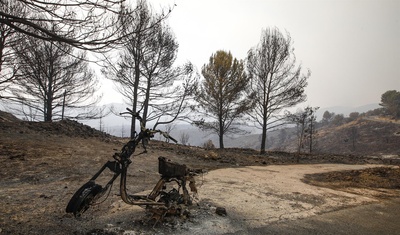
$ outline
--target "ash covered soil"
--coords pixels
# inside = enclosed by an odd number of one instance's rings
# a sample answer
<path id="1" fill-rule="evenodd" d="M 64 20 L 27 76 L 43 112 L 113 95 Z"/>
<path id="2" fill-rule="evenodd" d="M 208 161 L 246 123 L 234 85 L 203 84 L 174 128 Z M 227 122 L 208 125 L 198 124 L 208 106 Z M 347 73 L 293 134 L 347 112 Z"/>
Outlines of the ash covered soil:
<path id="1" fill-rule="evenodd" d="M 79 220 L 70 214 L 65 213 L 65 207 L 75 191 L 93 175 L 117 151 L 126 143 L 127 139 L 117 138 L 97 131 L 89 127 L 73 121 L 63 121 L 51 123 L 38 123 L 21 121 L 6 113 L 0 112 L 0 234 L 199 234 L 218 234 L 233 233 L 266 226 L 270 223 L 295 220 L 347 208 L 400 197 L 400 171 L 398 165 L 398 156 L 387 157 L 343 155 L 302 155 L 298 164 L 294 154 L 279 152 L 270 152 L 260 156 L 257 151 L 249 149 L 210 150 L 155 141 L 150 141 L 147 153 L 133 156 L 127 179 L 128 189 L 131 194 L 143 194 L 150 191 L 159 179 L 158 168 L 158 157 L 163 156 L 192 168 L 201 168 L 207 172 L 196 177 L 196 181 L 199 192 L 186 217 L 168 217 L 163 221 L 155 224 L 148 221 L 149 216 L 144 208 L 124 204 L 119 196 L 119 181 L 115 183 L 108 197 L 103 203 L 92 206 Z M 217 207 L 226 208 L 227 216 L 221 216 L 215 212 Z M 139 147 L 136 153 L 141 153 L 143 149 Z"/>

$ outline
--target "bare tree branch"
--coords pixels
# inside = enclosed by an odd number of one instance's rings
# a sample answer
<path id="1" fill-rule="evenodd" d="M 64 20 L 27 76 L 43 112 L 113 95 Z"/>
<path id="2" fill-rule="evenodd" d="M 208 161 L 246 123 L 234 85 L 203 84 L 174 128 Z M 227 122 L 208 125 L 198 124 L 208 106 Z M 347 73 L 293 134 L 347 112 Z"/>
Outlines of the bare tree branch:
<path id="1" fill-rule="evenodd" d="M 99 114 L 92 108 L 98 101 L 94 96 L 98 82 L 92 71 L 88 68 L 88 64 L 85 61 L 86 53 L 78 53 L 75 57 L 69 56 L 74 53 L 74 47 L 67 45 L 57 45 L 53 42 L 44 42 L 35 38 L 23 36 L 23 43 L 17 45 L 13 48 L 17 55 L 16 61 L 20 66 L 17 74 L 20 79 L 15 80 L 11 89 L 15 98 L 13 100 L 42 114 L 45 121 L 51 121 L 54 119 L 58 119 L 62 116 L 77 118 L 91 118 L 95 117 Z M 78 114 L 74 114 L 69 111 L 78 109 L 82 111 Z M 69 115 L 62 114 L 62 109 L 66 109 Z M 52 30 L 57 31 L 58 27 L 55 25 Z"/>
<path id="2" fill-rule="evenodd" d="M 131 10 L 125 6 L 131 2 L 124 0 L 51 0 L 47 1 L 33 0 L 1 0 L 2 5 L 6 8 L 18 4 L 24 7 L 30 14 L 25 16 L 21 16 L 8 11 L 4 8 L 0 10 L 0 25 L 6 25 L 20 33 L 43 40 L 50 41 L 56 41 L 66 43 L 80 49 L 96 51 L 106 51 L 116 46 L 121 45 L 123 39 L 139 32 L 140 31 L 125 31 L 127 27 L 123 27 L 126 23 L 130 22 L 125 19 L 136 11 L 140 11 L 140 7 Z M 58 23 L 63 25 L 58 32 L 51 31 L 51 24 Z M 170 15 L 171 9 L 165 13 L 161 13 L 161 18 L 155 24 L 155 26 Z M 137 1 L 139 6 L 141 1 Z"/>
<path id="3" fill-rule="evenodd" d="M 263 31 L 259 44 L 248 52 L 247 66 L 251 80 L 251 90 L 257 95 L 255 108 L 249 114 L 252 120 L 262 128 L 261 153 L 265 153 L 266 139 L 266 133 L 268 129 L 268 124 L 271 119 L 280 119 L 275 115 L 284 108 L 291 107 L 305 100 L 306 96 L 303 89 L 307 86 L 307 80 L 310 75 L 310 71 L 305 75 L 301 74 L 301 66 L 296 67 L 296 60 L 293 52 L 291 38 L 288 33 L 285 37 L 277 28 L 269 29 Z"/>
<path id="4" fill-rule="evenodd" d="M 197 84 L 195 75 L 191 64 L 174 67 L 173 65 L 176 59 L 178 45 L 172 32 L 167 25 L 159 22 L 165 16 L 154 13 L 153 9 L 145 1 L 141 1 L 137 8 L 141 10 L 135 12 L 124 19 L 125 23 L 122 25 L 127 31 L 138 32 L 134 35 L 124 38 L 124 46 L 122 47 L 117 59 L 113 60 L 106 58 L 103 73 L 110 79 L 117 83 L 119 91 L 126 99 L 134 112 L 143 111 L 143 123 L 154 120 L 158 120 L 156 125 L 153 128 L 160 124 L 168 124 L 180 118 L 182 113 L 187 109 L 188 98 L 193 94 L 193 87 Z M 131 121 L 131 136 L 135 134 L 135 120 Z"/>

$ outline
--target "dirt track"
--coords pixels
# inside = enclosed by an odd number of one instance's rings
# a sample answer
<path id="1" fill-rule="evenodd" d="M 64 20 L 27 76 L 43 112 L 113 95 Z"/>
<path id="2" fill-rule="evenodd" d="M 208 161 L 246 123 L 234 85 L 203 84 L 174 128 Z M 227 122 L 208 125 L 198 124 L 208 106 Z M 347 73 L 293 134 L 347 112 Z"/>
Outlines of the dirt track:
<path id="1" fill-rule="evenodd" d="M 273 222 L 280 222 L 300 219 L 332 211 L 380 201 L 375 196 L 381 192 L 373 190 L 361 189 L 346 189 L 348 192 L 313 186 L 302 182 L 304 175 L 318 173 L 333 171 L 363 169 L 370 167 L 372 165 L 354 165 L 332 164 L 325 164 L 321 165 L 293 165 L 279 166 L 275 165 L 263 167 L 259 166 L 240 168 L 233 168 L 221 169 L 210 172 L 204 179 L 204 184 L 201 188 L 201 198 L 206 199 L 218 206 L 225 207 L 228 213 L 228 219 L 219 217 L 219 221 L 215 220 L 211 227 L 213 232 L 218 234 L 229 233 L 240 231 L 244 228 L 256 228 L 263 227 Z M 204 227 L 196 231 L 199 234 L 208 234 L 205 232 L 201 232 Z"/>
<path id="2" fill-rule="evenodd" d="M 376 203 L 358 206 L 330 212 L 302 219 L 292 221 L 276 222 L 260 228 L 246 229 L 231 233 L 231 235 L 256 235 L 279 234 L 312 235 L 328 234 L 337 235 L 346 235 L 350 234 L 355 235 L 397 234 L 399 234 L 400 228 L 400 223 L 397 221 L 400 216 L 400 199 L 386 200 L 380 203 Z"/>

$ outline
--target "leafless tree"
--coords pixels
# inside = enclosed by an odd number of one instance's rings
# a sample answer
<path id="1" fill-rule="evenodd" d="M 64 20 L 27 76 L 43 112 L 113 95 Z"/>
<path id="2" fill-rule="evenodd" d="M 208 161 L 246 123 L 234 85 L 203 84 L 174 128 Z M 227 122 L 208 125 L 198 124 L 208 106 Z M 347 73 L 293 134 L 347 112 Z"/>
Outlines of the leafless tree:
<path id="1" fill-rule="evenodd" d="M 184 112 L 187 108 L 187 103 L 194 90 L 197 83 L 197 77 L 190 63 L 179 67 L 173 67 L 176 57 L 178 45 L 171 31 L 166 24 L 156 24 L 163 17 L 153 12 L 151 8 L 145 1 L 141 1 L 140 10 L 125 20 L 132 22 L 129 24 L 125 24 L 124 27 L 129 27 L 128 31 L 134 31 L 139 32 L 129 37 L 124 38 L 124 46 L 116 61 L 107 60 L 107 65 L 103 72 L 107 77 L 117 83 L 119 91 L 127 100 L 134 112 L 143 111 L 143 117 L 144 123 L 157 119 L 159 124 L 167 124 L 179 118 L 180 114 Z M 131 137 L 135 132 L 135 120 L 131 121 Z M 170 119 L 159 120 L 164 116 L 169 116 Z"/>
<path id="2" fill-rule="evenodd" d="M 283 128 L 279 130 L 278 139 L 278 149 L 283 150 L 285 149 L 287 142 L 287 140 L 289 136 L 288 130 L 284 128 Z"/>
<path id="3" fill-rule="evenodd" d="M 18 64 L 15 63 L 15 54 L 12 48 L 16 45 L 20 44 L 19 39 L 16 31 L 12 28 L 5 24 L 0 24 L 0 99 L 5 98 L 9 98 L 8 89 L 11 84 L 12 80 L 16 78 L 16 72 L 18 69 Z M 0 11 L 15 15 L 22 16 L 26 15 L 25 9 L 21 5 L 16 3 L 12 4 L 9 0 L 2 0 L 0 6 Z M 0 21 L 5 18 L 0 15 Z"/>
<path id="4" fill-rule="evenodd" d="M 306 143 L 308 143 L 309 151 L 311 154 L 315 142 L 315 138 L 316 128 L 315 129 L 316 121 L 316 111 L 320 108 L 318 107 L 311 108 L 313 107 L 308 106 L 305 109 L 293 114 L 289 112 L 286 113 L 286 118 L 292 123 L 296 124 L 297 144 L 297 153 L 300 154 L 301 149 L 304 148 Z M 299 161 L 299 158 L 296 159 Z"/>
<path id="5" fill-rule="evenodd" d="M 170 135 L 172 131 L 176 128 L 176 125 L 171 123 L 170 123 L 166 125 L 165 124 L 164 131 L 165 132 L 169 135 Z M 170 139 L 165 137 L 165 141 L 168 142 L 169 142 Z"/>
<path id="6" fill-rule="evenodd" d="M 125 127 L 122 123 L 121 128 L 121 136 L 122 138 L 125 137 Z"/>
<path id="7" fill-rule="evenodd" d="M 133 31 L 138 33 L 127 36 L 123 40 L 124 45 L 121 49 L 116 60 L 112 60 L 106 57 L 104 68 L 102 71 L 107 77 L 119 85 L 118 90 L 127 100 L 126 102 L 131 105 L 131 109 L 134 113 L 138 111 L 139 85 L 140 79 L 141 77 L 140 66 L 143 61 L 143 52 L 145 45 L 145 40 L 152 35 L 151 34 L 150 30 L 144 30 L 152 25 L 153 19 L 153 14 L 146 1 L 140 1 L 138 4 L 138 11 L 131 12 L 127 10 L 130 14 L 126 13 L 124 22 L 120 22 L 116 27 L 121 27 L 128 31 Z M 136 120 L 132 117 L 131 124 L 131 137 L 135 136 L 136 124 Z"/>
<path id="8" fill-rule="evenodd" d="M 262 136 L 260 153 L 265 153 L 266 139 L 267 130 L 271 128 L 275 127 L 276 122 L 283 119 L 277 115 L 282 109 L 291 107 L 307 99 L 303 89 L 307 86 L 307 80 L 310 75 L 309 70 L 306 75 L 301 73 L 301 66 L 296 67 L 296 60 L 293 51 L 291 38 L 288 32 L 286 38 L 277 28 L 263 30 L 260 42 L 257 46 L 249 50 L 247 60 L 247 66 L 251 82 L 251 90 L 256 93 L 257 98 L 255 99 L 256 105 L 249 114 L 256 126 L 262 128 Z"/>
<path id="9" fill-rule="evenodd" d="M 182 145 L 187 145 L 190 137 L 188 133 L 184 132 L 181 132 L 180 137 L 180 141 Z"/>
<path id="10" fill-rule="evenodd" d="M 126 6 L 132 4 L 131 1 L 125 0 L 50 0 L 46 1 L 40 0 L 0 0 L 1 4 L 6 8 L 16 3 L 21 5 L 32 14 L 25 16 L 21 16 L 3 9 L 0 10 L 0 25 L 6 25 L 20 33 L 46 41 L 56 41 L 65 43 L 81 49 L 100 51 L 108 50 L 112 47 L 120 44 L 125 37 L 132 35 L 139 31 L 126 31 L 125 24 L 131 23 L 126 20 L 126 16 L 140 10 L 140 7 L 132 9 Z M 62 25 L 59 31 L 54 32 L 50 27 L 55 24 Z M 170 11 L 166 12 L 160 20 L 167 17 Z"/>
<path id="11" fill-rule="evenodd" d="M 351 142 L 351 150 L 354 151 L 356 150 L 356 144 L 359 137 L 359 135 L 358 130 L 356 126 L 352 126 L 348 131 L 348 136 Z"/>
<path id="12" fill-rule="evenodd" d="M 143 116 L 145 122 L 158 119 L 165 115 L 169 116 L 173 119 L 185 109 L 189 94 L 193 92 L 197 82 L 196 74 L 191 63 L 187 63 L 181 66 L 174 67 L 173 65 L 176 59 L 178 44 L 170 28 L 165 24 L 161 24 L 153 28 L 153 34 L 145 42 L 145 46 L 143 52 L 143 62 L 140 66 L 140 70 L 144 81 L 139 87 L 144 95 L 144 100 L 142 104 L 143 108 Z M 183 82 L 184 86 L 179 84 Z"/>
<path id="13" fill-rule="evenodd" d="M 94 98 L 94 94 L 97 89 L 97 80 L 92 71 L 88 68 L 88 64 L 85 60 L 86 56 L 84 52 L 74 53 L 74 48 L 63 43 L 55 42 L 45 42 L 39 39 L 22 35 L 23 39 L 23 43 L 16 45 L 14 49 L 17 55 L 15 63 L 20 65 L 17 76 L 24 79 L 16 79 L 12 87 L 12 92 L 17 102 L 32 109 L 39 111 L 43 116 L 45 121 L 50 121 L 61 118 L 63 108 L 67 108 L 69 111 L 80 109 L 79 114 L 72 114 L 72 112 L 65 116 L 72 118 L 92 118 L 98 116 L 98 111 L 91 109 L 99 100 Z M 53 31 L 58 31 L 58 26 L 54 26 Z"/>
<path id="14" fill-rule="evenodd" d="M 152 109 L 151 117 L 158 120 L 157 123 L 158 125 L 162 125 L 171 123 L 177 120 L 182 120 L 187 121 L 189 113 L 191 112 L 191 104 L 193 103 L 193 99 L 198 82 L 199 79 L 198 74 L 190 70 L 189 72 L 179 73 L 174 73 L 175 75 L 171 77 L 177 84 L 171 84 L 171 86 L 166 88 L 158 93 L 160 98 L 157 102 L 148 103 Z M 176 71 L 181 70 L 178 67 Z"/>
<path id="15" fill-rule="evenodd" d="M 309 152 L 310 153 L 312 153 L 315 147 L 317 142 L 316 139 L 317 127 L 317 123 L 316 119 L 317 119 L 316 113 L 319 108 L 320 107 L 315 107 L 313 108 L 309 106 L 305 108 L 305 112 L 308 113 L 307 124 L 308 124 L 307 129 L 307 133 L 306 137 L 308 142 Z"/>

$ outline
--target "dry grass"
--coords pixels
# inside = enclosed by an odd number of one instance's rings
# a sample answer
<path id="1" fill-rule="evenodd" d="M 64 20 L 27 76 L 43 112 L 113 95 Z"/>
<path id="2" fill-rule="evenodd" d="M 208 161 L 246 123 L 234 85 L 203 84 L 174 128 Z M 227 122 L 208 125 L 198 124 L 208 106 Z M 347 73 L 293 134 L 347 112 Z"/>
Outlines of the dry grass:
<path id="1" fill-rule="evenodd" d="M 314 185 L 327 187 L 340 188 L 350 187 L 361 188 L 372 188 L 395 189 L 400 189 L 400 167 L 378 167 L 362 170 L 341 171 L 318 174 L 305 175 L 305 181 Z"/>

